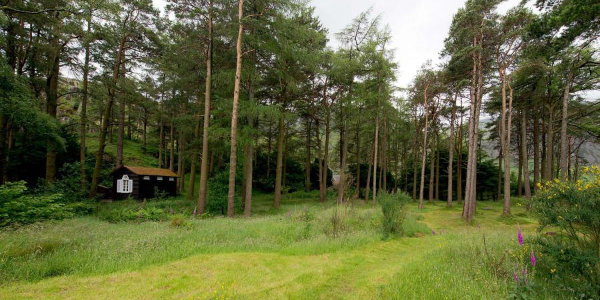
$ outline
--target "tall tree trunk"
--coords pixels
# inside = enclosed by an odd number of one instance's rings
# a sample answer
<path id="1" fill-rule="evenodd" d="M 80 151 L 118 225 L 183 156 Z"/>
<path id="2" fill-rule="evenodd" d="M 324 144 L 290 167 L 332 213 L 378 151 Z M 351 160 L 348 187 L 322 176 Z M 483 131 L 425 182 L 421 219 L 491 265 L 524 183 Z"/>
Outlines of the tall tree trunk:
<path id="1" fill-rule="evenodd" d="M 373 156 L 374 148 L 371 149 L 368 161 L 369 159 L 368 167 L 365 189 L 365 197 L 364 195 L 365 202 L 369 200 L 370 190 L 370 185 L 372 168 L 374 159 L 373 160 Z"/>
<path id="2" fill-rule="evenodd" d="M 502 181 L 503 173 L 503 163 L 502 165 L 503 157 L 502 150 L 499 151 L 498 160 L 498 164 L 497 183 L 497 190 L 496 201 L 500 201 L 502 199 L 503 191 L 502 193 L 503 183 L 503 179 Z"/>
<path id="3" fill-rule="evenodd" d="M 165 155 L 164 150 L 164 129 L 163 118 L 162 113 L 160 113 L 159 126 L 159 148 L 158 163 L 158 167 L 161 168 L 165 165 L 163 165 L 164 160 L 163 159 L 163 155 Z"/>
<path id="4" fill-rule="evenodd" d="M 434 190 L 435 190 L 434 186 L 435 174 L 435 161 L 436 151 L 434 148 L 435 141 L 434 143 L 433 139 L 435 138 L 435 134 L 432 134 L 432 141 L 430 142 L 431 146 L 430 151 L 429 174 L 428 198 L 429 202 L 429 203 L 433 204 L 434 196 Z"/>
<path id="5" fill-rule="evenodd" d="M 118 167 L 123 165 L 123 147 L 124 137 L 125 121 L 126 99 L 125 95 L 121 95 L 119 105 L 118 124 L 118 128 L 117 132 L 118 136 L 117 141 L 116 158 L 116 162 L 115 166 Z"/>
<path id="6" fill-rule="evenodd" d="M 373 167 L 373 185 L 372 189 L 373 191 L 373 196 L 372 198 L 373 204 L 376 204 L 377 185 L 377 171 L 378 153 L 379 143 L 378 145 L 379 125 L 379 107 L 377 107 L 377 114 L 375 124 L 374 144 Z"/>
<path id="7" fill-rule="evenodd" d="M 463 210 L 463 216 L 469 224 L 475 212 L 476 205 L 477 163 L 477 153 L 479 125 L 479 119 L 482 99 L 483 87 L 483 64 L 482 51 L 480 50 L 473 53 L 473 63 L 471 85 L 471 97 L 469 131 L 466 181 L 465 194 L 465 200 Z M 473 45 L 477 47 L 481 46 L 482 33 L 474 39 Z"/>
<path id="8" fill-rule="evenodd" d="M 112 107 L 115 99 L 116 87 L 111 87 L 109 90 L 109 100 L 104 109 L 102 120 L 102 128 L 100 132 L 98 151 L 97 150 L 94 170 L 89 195 L 90 199 L 96 196 L 96 191 L 98 184 L 98 180 L 100 173 L 104 153 L 107 130 L 110 123 Z M 123 59 L 127 36 L 123 36 L 121 39 L 113 71 L 112 79 L 115 84 L 119 78 L 119 73 Z"/>
<path id="9" fill-rule="evenodd" d="M 423 99 L 424 109 L 425 121 L 423 131 L 423 143 L 422 148 L 423 150 L 421 160 L 421 172 L 420 183 L 419 198 L 419 202 L 418 206 L 420 210 L 423 208 L 424 189 L 425 181 L 425 170 L 426 166 L 427 146 L 428 122 L 429 109 L 428 108 L 427 94 L 428 86 L 426 86 L 424 92 L 424 101 Z"/>
<path id="10" fill-rule="evenodd" d="M 253 169 L 254 144 L 251 140 L 245 148 L 245 153 L 244 180 L 245 178 L 244 187 L 244 215 L 249 218 L 251 214 L 252 194 Z M 250 116 L 249 125 L 252 129 L 254 126 L 254 119 Z"/>
<path id="11" fill-rule="evenodd" d="M 522 148 L 519 141 L 518 143 L 517 141 L 518 153 L 518 163 L 517 184 L 517 197 L 522 197 L 522 193 L 523 185 L 522 187 L 523 175 L 523 165 Z"/>
<path id="12" fill-rule="evenodd" d="M 448 165 L 447 174 L 448 172 L 447 195 L 447 207 L 452 207 L 453 197 L 453 165 L 455 141 L 454 129 L 455 127 L 456 111 L 457 109 L 456 104 L 458 93 L 454 94 L 454 98 L 451 115 L 450 124 L 450 132 L 448 150 L 449 154 Z M 460 172 L 460 165 L 457 170 Z"/>
<path id="13" fill-rule="evenodd" d="M 207 30 L 208 39 L 207 43 L 206 60 L 206 70 L 204 102 L 203 130 L 202 141 L 202 150 L 200 168 L 200 174 L 199 189 L 197 203 L 197 211 L 200 215 L 204 214 L 206 205 L 207 185 L 208 180 L 209 142 L 209 130 L 210 120 L 211 98 L 212 72 L 212 48 L 213 40 L 212 17 L 213 1 L 209 0 L 208 7 Z M 236 65 L 236 85 L 234 93 L 234 105 L 237 104 L 236 94 L 239 98 L 239 79 L 238 73 L 239 65 L 241 65 L 241 57 L 238 57 L 237 67 Z M 238 44 L 241 44 L 241 27 L 238 39 Z M 232 127 L 232 140 L 237 136 Z M 243 0 L 240 0 L 240 10 L 243 3 Z M 228 215 L 229 213 L 229 199 L 228 201 Z M 241 14 L 240 16 L 240 27 L 241 25 Z M 233 110 L 238 110 L 235 106 Z M 234 117 L 232 114 L 232 121 Z M 237 115 L 235 117 L 237 121 Z"/>
<path id="14" fill-rule="evenodd" d="M 61 49 L 58 37 L 54 37 L 52 41 L 52 51 L 51 49 L 52 58 L 48 60 L 50 65 L 46 84 L 46 112 L 51 118 L 56 119 L 57 115 L 58 87 L 58 81 L 60 74 L 60 59 Z M 56 165 L 57 151 L 55 146 L 53 143 L 49 143 L 47 147 L 46 162 L 46 174 L 45 179 L 47 183 L 54 183 L 56 172 Z"/>
<path id="15" fill-rule="evenodd" d="M 456 195 L 457 204 L 460 204 L 462 200 L 462 162 L 463 156 L 462 158 L 463 135 L 463 114 L 461 111 L 461 115 L 459 127 L 457 149 L 457 156 L 456 187 L 456 191 L 457 197 Z M 461 108 L 462 106 L 462 97 L 461 99 Z"/>
<path id="16" fill-rule="evenodd" d="M 198 158 L 199 154 L 197 147 L 194 147 L 193 151 L 191 155 L 190 164 L 190 173 L 189 186 L 187 192 L 186 199 L 190 200 L 190 201 L 194 199 L 195 188 L 196 172 L 196 162 Z M 194 132 L 194 139 L 199 139 L 200 131 L 200 122 L 199 117 L 196 121 L 196 124 Z"/>
<path id="17" fill-rule="evenodd" d="M 177 173 L 179 177 L 177 181 L 177 189 L 178 193 L 181 193 L 182 187 L 184 185 L 183 182 L 185 181 L 184 176 L 185 173 L 184 168 L 184 160 L 183 156 L 184 148 L 183 138 L 183 134 L 179 131 L 178 136 L 177 147 L 178 151 L 177 160 Z"/>
<path id="18" fill-rule="evenodd" d="M 521 115 L 521 141 L 523 166 L 524 184 L 525 198 L 529 200 L 531 197 L 531 193 L 529 173 L 527 144 L 527 113 L 524 108 Z"/>
<path id="19" fill-rule="evenodd" d="M 508 108 L 507 110 L 507 94 L 506 96 L 507 81 L 505 73 L 506 69 L 502 69 L 500 73 L 502 84 L 502 110 L 501 139 L 501 146 L 503 151 L 504 167 L 504 185 L 503 196 L 504 200 L 503 215 L 510 215 L 510 175 L 510 151 L 509 147 L 510 143 L 512 104 L 512 88 Z"/>
<path id="20" fill-rule="evenodd" d="M 353 197 L 354 198 L 359 198 L 360 196 L 360 192 L 361 184 L 360 186 L 361 166 L 361 157 L 360 136 L 360 126 L 358 126 L 356 130 L 356 136 L 355 134 L 356 142 L 356 176 L 355 175 L 356 180 L 355 185 L 356 183 L 355 193 Z"/>
<path id="21" fill-rule="evenodd" d="M 381 143 L 382 151 L 382 171 L 383 175 L 381 179 L 383 180 L 383 184 L 382 191 L 387 192 L 387 171 L 388 166 L 387 147 L 388 147 L 387 138 L 388 133 L 387 126 L 387 117 L 384 111 L 383 121 L 383 125 L 382 144 Z"/>
<path id="22" fill-rule="evenodd" d="M 227 216 L 233 218 L 235 206 L 235 179 L 237 163 L 237 124 L 241 76 L 242 58 L 242 47 L 243 25 L 242 21 L 243 13 L 243 6 L 244 0 L 239 0 L 238 11 L 238 17 L 239 27 L 236 48 L 237 55 L 236 56 L 236 67 L 233 102 L 231 125 L 231 145 L 229 170 L 228 201 Z"/>
<path id="23" fill-rule="evenodd" d="M 276 173 L 275 186 L 274 197 L 274 201 L 273 206 L 277 209 L 280 205 L 281 196 L 282 190 L 282 177 L 284 142 L 284 113 L 286 112 L 281 112 L 281 116 L 279 117 L 278 128 L 278 135 L 277 152 Z"/>
<path id="24" fill-rule="evenodd" d="M 169 138 L 170 142 L 170 151 L 169 168 L 172 172 L 174 169 L 174 158 L 175 146 L 174 131 L 174 127 L 173 122 L 171 119 L 170 128 L 170 134 Z"/>
<path id="25" fill-rule="evenodd" d="M 341 130 L 343 134 L 341 137 L 341 143 L 342 141 L 341 150 L 340 177 L 339 176 L 338 192 L 337 203 L 339 204 L 343 203 L 346 184 L 346 165 L 348 153 L 348 136 L 347 121 L 345 118 L 343 113 L 344 109 L 343 104 L 340 108 L 341 114 Z"/>
<path id="26" fill-rule="evenodd" d="M 329 148 L 330 126 L 331 112 L 329 104 L 327 102 L 327 79 L 326 77 L 323 92 L 323 102 L 326 108 L 325 133 L 325 140 L 323 162 L 323 180 L 320 187 L 320 201 L 323 202 L 326 200 L 326 191 L 328 180 L 328 168 Z"/>
<path id="27" fill-rule="evenodd" d="M 144 154 L 146 153 L 147 145 L 147 131 L 148 115 L 147 117 L 148 112 L 146 108 L 144 108 L 143 127 L 142 137 L 143 139 L 143 146 L 142 150 Z"/>
<path id="28" fill-rule="evenodd" d="M 554 176 L 553 170 L 554 166 L 554 125 L 553 127 L 554 119 L 554 104 L 551 104 L 549 108 L 549 116 L 547 124 L 547 131 L 546 152 L 546 156 L 545 179 L 551 181 Z"/>
<path id="29" fill-rule="evenodd" d="M 305 151 L 306 149 L 305 155 L 306 153 L 305 160 L 305 177 L 304 188 L 305 192 L 309 192 L 311 187 L 310 175 L 311 171 L 311 127 L 312 123 L 310 117 L 306 117 L 306 140 Z"/>
<path id="30" fill-rule="evenodd" d="M 0 112 L 0 185 L 6 183 L 8 177 L 7 170 L 7 160 L 8 156 L 7 143 L 7 121 L 5 116 Z"/>
<path id="31" fill-rule="evenodd" d="M 86 157 L 85 150 L 86 152 L 87 116 L 87 107 L 88 95 L 89 75 L 90 53 L 90 42 L 86 40 L 85 45 L 85 50 L 83 72 L 83 92 L 81 105 L 80 120 L 80 178 L 81 190 L 85 190 L 87 184 L 86 179 L 85 163 Z M 86 39 L 91 35 L 91 13 L 87 18 L 87 22 Z"/>
<path id="32" fill-rule="evenodd" d="M 318 167 L 318 173 L 319 191 L 321 194 L 321 188 L 323 180 L 324 182 L 323 175 L 323 152 L 321 139 L 320 134 L 320 123 L 318 118 L 316 118 L 315 121 L 315 134 L 317 141 L 317 145 Z"/>
<path id="33" fill-rule="evenodd" d="M 534 180 L 533 184 L 534 186 L 534 190 L 537 190 L 537 186 L 540 181 L 540 158 L 539 135 L 539 123 L 537 115 L 534 115 L 533 122 L 533 161 L 534 171 L 533 169 Z"/>
<path id="34" fill-rule="evenodd" d="M 418 117 L 417 115 L 416 104 L 413 109 L 414 118 L 415 132 L 413 140 L 412 157 L 413 155 L 412 163 L 413 169 L 412 200 L 415 201 L 417 200 L 417 168 L 418 170 L 417 162 L 418 152 L 417 154 L 418 142 L 418 136 L 420 131 Z"/>
<path id="35" fill-rule="evenodd" d="M 573 77 L 572 72 L 569 72 L 567 78 L 565 89 L 563 96 L 562 107 L 561 130 L 560 163 L 560 176 L 563 181 L 566 181 L 568 178 L 568 156 L 569 158 L 568 143 L 567 129 L 568 121 L 568 106 L 572 77 Z"/>
<path id="36" fill-rule="evenodd" d="M 435 175 L 436 173 L 435 182 L 435 193 L 434 197 L 437 201 L 438 200 L 440 199 L 439 195 L 439 191 L 440 169 L 440 160 L 439 141 L 439 136 L 436 136 L 436 162 L 436 166 Z"/>

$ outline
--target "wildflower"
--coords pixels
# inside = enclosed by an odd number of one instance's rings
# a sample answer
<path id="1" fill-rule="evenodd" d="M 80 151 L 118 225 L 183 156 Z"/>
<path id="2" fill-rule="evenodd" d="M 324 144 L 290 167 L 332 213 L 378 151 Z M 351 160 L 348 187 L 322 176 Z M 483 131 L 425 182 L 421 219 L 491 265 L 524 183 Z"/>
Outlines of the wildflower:
<path id="1" fill-rule="evenodd" d="M 141 219 L 143 216 L 141 211 L 138 216 L 138 219 Z"/>
<path id="2" fill-rule="evenodd" d="M 550 270 L 551 274 L 554 274 L 556 270 L 557 269 L 552 269 Z"/>
<path id="3" fill-rule="evenodd" d="M 519 226 L 518 233 L 518 242 L 521 247 L 523 244 L 523 237 L 521 232 L 521 228 Z"/>
<path id="4" fill-rule="evenodd" d="M 535 268 L 536 264 L 536 258 L 533 251 L 531 251 L 530 259 L 532 266 L 534 266 Z"/>
<path id="5" fill-rule="evenodd" d="M 432 235 L 436 235 L 436 234 L 435 230 L 432 230 Z"/>
<path id="6" fill-rule="evenodd" d="M 195 206 L 193 213 L 194 216 L 198 215 L 197 214 L 197 206 Z"/>
<path id="7" fill-rule="evenodd" d="M 515 282 L 518 282 L 518 276 L 516 270 L 513 274 L 513 277 Z"/>

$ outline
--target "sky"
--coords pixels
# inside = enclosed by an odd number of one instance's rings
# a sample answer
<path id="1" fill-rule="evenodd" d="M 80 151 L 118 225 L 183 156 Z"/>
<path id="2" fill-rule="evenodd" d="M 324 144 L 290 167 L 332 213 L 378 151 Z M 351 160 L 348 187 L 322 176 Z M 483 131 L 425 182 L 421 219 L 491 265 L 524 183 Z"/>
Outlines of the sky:
<path id="1" fill-rule="evenodd" d="M 372 7 L 374 15 L 380 15 L 382 26 L 388 25 L 392 36 L 391 46 L 395 53 L 395 59 L 398 64 L 397 83 L 399 87 L 407 87 L 411 82 L 420 67 L 428 60 L 432 60 L 434 65 L 440 62 L 439 54 L 443 47 L 443 43 L 454 15 L 458 9 L 464 5 L 465 0 L 312 0 L 309 4 L 315 8 L 315 13 L 319 18 L 324 26 L 329 30 L 330 46 L 335 48 L 337 44 L 334 34 L 342 29 L 361 13 Z M 500 5 L 498 9 L 501 13 L 518 4 L 521 0 L 508 0 Z M 165 4 L 166 0 L 153 0 L 156 6 L 162 9 Z"/>

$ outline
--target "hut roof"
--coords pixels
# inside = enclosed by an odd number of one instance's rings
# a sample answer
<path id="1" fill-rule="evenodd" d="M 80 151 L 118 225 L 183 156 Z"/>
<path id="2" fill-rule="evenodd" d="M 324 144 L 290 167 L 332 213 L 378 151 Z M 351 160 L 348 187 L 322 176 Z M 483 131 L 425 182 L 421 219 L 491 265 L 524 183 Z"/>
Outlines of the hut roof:
<path id="1" fill-rule="evenodd" d="M 127 169 L 133 173 L 139 175 L 165 176 L 166 177 L 178 177 L 178 175 L 174 172 L 168 169 L 156 168 L 143 167 L 133 166 L 128 166 L 124 165 L 113 170 L 113 173 L 118 170 L 122 168 L 126 168 Z"/>

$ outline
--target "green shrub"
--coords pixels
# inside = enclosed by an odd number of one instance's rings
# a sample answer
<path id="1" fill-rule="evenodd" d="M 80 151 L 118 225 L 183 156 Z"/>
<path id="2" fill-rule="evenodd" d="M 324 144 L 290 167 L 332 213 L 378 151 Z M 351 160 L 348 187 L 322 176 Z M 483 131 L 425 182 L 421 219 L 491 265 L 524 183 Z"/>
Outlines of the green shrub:
<path id="1" fill-rule="evenodd" d="M 171 218 L 171 223 L 169 224 L 173 227 L 186 227 L 187 225 L 186 221 L 184 216 L 180 215 L 176 215 Z"/>
<path id="2" fill-rule="evenodd" d="M 382 227 L 383 239 L 387 239 L 391 236 L 400 236 L 404 235 L 403 223 L 406 217 L 406 203 L 410 200 L 408 195 L 403 193 L 391 194 L 384 193 L 378 197 L 378 200 L 381 205 L 383 215 L 382 216 Z"/>
<path id="3" fill-rule="evenodd" d="M 325 220 L 325 224 L 323 227 L 323 232 L 328 236 L 336 238 L 340 236 L 349 230 L 347 214 L 347 205 L 339 205 L 334 208 L 330 214 L 326 216 Z"/>
<path id="4" fill-rule="evenodd" d="M 27 188 L 24 181 L 17 182 L 8 182 L 0 187 L 0 226 L 4 226 L 16 224 L 27 224 L 50 219 L 61 219 L 71 217 L 74 215 L 71 207 L 59 202 L 63 194 L 35 195 L 27 194 Z"/>
<path id="5" fill-rule="evenodd" d="M 208 191 L 206 207 L 206 211 L 214 215 L 225 215 L 227 211 L 228 192 L 229 172 L 229 168 L 226 168 L 226 170 L 220 172 L 211 177 L 208 182 Z M 235 201 L 235 211 L 240 212 L 242 207 L 241 204 L 241 199 L 236 192 Z M 241 182 L 241 174 L 236 174 L 236 182 Z"/>
<path id="6" fill-rule="evenodd" d="M 532 208 L 539 220 L 540 226 L 539 231 L 549 227 L 554 231 L 541 236 L 536 240 L 546 260 L 545 266 L 555 278 L 559 278 L 568 287 L 590 298 L 600 297 L 600 169 L 595 166 L 591 168 L 584 168 L 582 178 L 576 182 L 568 182 L 552 181 L 539 186 L 540 189 L 532 201 Z"/>

